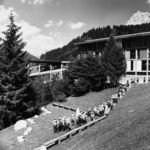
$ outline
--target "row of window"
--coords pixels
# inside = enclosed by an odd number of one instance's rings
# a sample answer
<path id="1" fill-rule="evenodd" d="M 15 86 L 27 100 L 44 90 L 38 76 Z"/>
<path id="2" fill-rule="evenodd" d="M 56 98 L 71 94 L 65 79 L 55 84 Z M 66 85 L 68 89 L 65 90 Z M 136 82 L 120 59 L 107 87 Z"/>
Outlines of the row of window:
<path id="1" fill-rule="evenodd" d="M 101 52 L 95 52 L 89 51 L 86 53 L 80 53 L 78 56 L 78 58 L 86 58 L 88 54 L 92 54 L 90 55 L 101 57 Z"/>
<path id="2" fill-rule="evenodd" d="M 145 50 L 137 50 L 137 59 L 146 58 L 147 56 L 147 51 Z M 130 53 L 130 59 L 136 59 L 136 50 L 131 50 Z M 150 51 L 148 54 L 148 58 L 150 58 Z"/>
<path id="3" fill-rule="evenodd" d="M 146 71 L 147 70 L 147 61 L 146 60 L 142 60 L 141 69 L 142 71 Z M 134 61 L 131 61 L 131 68 L 130 68 L 132 72 L 134 69 Z M 148 63 L 149 63 L 148 66 L 148 70 L 150 70 L 150 60 Z"/>
<path id="4" fill-rule="evenodd" d="M 147 72 L 136 72 L 138 73 L 132 72 L 128 72 L 125 74 L 130 75 L 136 75 L 134 74 L 141 75 L 147 75 Z M 148 75 L 150 75 L 150 72 L 148 72 Z"/>

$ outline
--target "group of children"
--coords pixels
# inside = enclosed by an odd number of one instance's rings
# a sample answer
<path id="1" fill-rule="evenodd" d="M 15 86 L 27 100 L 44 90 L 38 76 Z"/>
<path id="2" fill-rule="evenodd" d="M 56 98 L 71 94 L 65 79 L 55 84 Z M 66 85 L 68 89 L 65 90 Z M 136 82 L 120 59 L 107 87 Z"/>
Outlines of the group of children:
<path id="1" fill-rule="evenodd" d="M 89 117 L 91 121 L 99 117 L 105 116 L 103 115 L 108 116 L 108 115 L 111 109 L 112 110 L 115 105 L 126 93 L 129 88 L 129 81 L 127 81 L 123 86 L 121 83 L 118 91 L 117 94 L 112 95 L 111 100 L 107 101 L 103 101 L 98 107 L 90 108 L 89 108 L 87 112 L 82 112 L 78 110 L 79 111 L 75 113 L 77 114 L 72 114 L 72 116 L 71 117 L 67 117 L 59 118 L 57 121 L 56 118 L 53 122 L 54 133 L 56 133 L 62 131 L 69 131 L 74 127 L 80 126 L 87 123 L 87 118 Z"/>

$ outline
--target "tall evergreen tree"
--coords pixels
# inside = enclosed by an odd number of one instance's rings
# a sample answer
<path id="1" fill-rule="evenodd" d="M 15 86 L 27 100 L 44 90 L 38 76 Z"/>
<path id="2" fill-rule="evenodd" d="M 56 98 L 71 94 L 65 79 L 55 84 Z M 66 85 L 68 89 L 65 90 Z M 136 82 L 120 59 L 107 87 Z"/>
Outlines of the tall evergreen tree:
<path id="1" fill-rule="evenodd" d="M 105 68 L 106 74 L 106 76 L 110 78 L 111 83 L 117 84 L 118 83 L 121 76 L 125 74 L 126 70 L 126 65 L 125 56 L 121 47 L 117 45 L 116 41 L 113 35 L 114 34 L 111 34 L 109 39 L 102 54 L 102 60 Z"/>
<path id="2" fill-rule="evenodd" d="M 3 128 L 8 126 L 14 123 L 19 119 L 25 118 L 30 116 L 33 111 L 32 107 L 34 107 L 36 102 L 34 98 L 34 91 L 32 90 L 30 81 L 28 77 L 27 63 L 25 61 L 25 56 L 26 52 L 23 52 L 22 49 L 24 48 L 25 44 L 22 39 L 21 37 L 22 33 L 19 32 L 21 28 L 16 25 L 15 23 L 13 14 L 11 12 L 9 19 L 10 19 L 10 23 L 7 27 L 9 28 L 4 33 L 5 38 L 2 41 L 0 55 L 0 73 L 1 71 L 0 80 L 0 128 Z"/>
<path id="3" fill-rule="evenodd" d="M 81 81 L 83 82 L 76 82 L 78 83 L 78 87 L 80 86 L 79 83 L 82 83 L 83 86 L 83 83 L 87 83 L 87 85 L 90 85 L 90 89 L 93 90 L 97 90 L 102 88 L 106 80 L 104 72 L 104 68 L 100 58 L 92 56 L 93 55 L 89 55 L 85 58 L 77 59 L 71 63 L 71 65 L 68 70 L 69 72 L 68 76 L 69 74 L 70 79 Z"/>

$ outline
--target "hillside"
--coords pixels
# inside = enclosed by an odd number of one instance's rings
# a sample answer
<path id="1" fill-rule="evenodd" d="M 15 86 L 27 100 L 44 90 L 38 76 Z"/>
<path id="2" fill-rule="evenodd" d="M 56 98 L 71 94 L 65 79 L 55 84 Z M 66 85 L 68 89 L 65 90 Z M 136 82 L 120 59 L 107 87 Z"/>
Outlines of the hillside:
<path id="1" fill-rule="evenodd" d="M 149 91 L 150 89 L 150 85 L 139 85 L 134 88 L 132 88 L 124 98 L 117 104 L 115 108 L 110 114 L 107 119 L 106 119 L 92 127 L 88 129 L 84 132 L 73 137 L 50 149 L 53 150 L 64 150 L 68 149 L 73 150 L 124 150 L 149 150 L 150 148 L 150 129 L 149 131 L 150 125 L 150 95 Z"/>
<path id="2" fill-rule="evenodd" d="M 81 133 L 76 135 L 71 138 L 64 141 L 60 144 L 50 148 L 50 150 L 68 150 L 66 149 L 75 150 L 87 150 L 85 149 L 94 150 L 140 150 L 147 150 L 150 148 L 149 144 L 150 136 L 150 101 L 149 103 L 150 95 L 149 91 L 150 89 L 150 85 L 146 84 L 141 85 L 136 85 L 134 88 L 133 86 L 124 98 L 120 101 L 110 113 L 108 117 L 104 120 L 87 129 Z M 59 118 L 63 116 L 69 116 L 73 113 L 67 110 L 55 107 L 50 104 L 46 108 L 53 113 L 46 115 L 41 114 L 38 118 L 33 118 L 35 122 L 34 124 L 28 123 L 28 126 L 33 128 L 32 132 L 28 135 L 25 136 L 25 143 L 17 143 L 17 136 L 22 135 L 24 130 L 17 131 L 16 133 L 13 129 L 14 126 L 9 127 L 1 131 L 0 138 L 0 150 L 29 150 L 39 146 L 43 143 L 60 135 L 64 133 L 60 132 L 59 134 L 53 134 L 52 127 L 52 120 L 55 118 Z M 115 93 L 117 89 L 107 89 L 100 92 L 92 92 L 80 97 L 75 97 L 69 98 L 68 102 L 63 104 L 67 106 L 78 107 L 82 110 L 87 110 L 87 108 L 96 106 L 100 104 L 104 100 L 110 100 L 111 95 Z"/>
<path id="3" fill-rule="evenodd" d="M 81 36 L 74 39 L 68 43 L 68 44 L 61 48 L 56 49 L 49 51 L 44 54 L 41 55 L 41 59 L 46 60 L 69 60 L 73 57 L 77 56 L 78 50 L 77 51 L 77 47 L 74 46 L 74 43 L 76 43 L 80 41 L 83 41 L 87 39 L 95 39 L 100 38 L 109 37 L 110 33 L 115 32 L 115 35 L 120 35 L 136 33 L 150 31 L 150 23 L 144 23 L 146 24 L 136 25 L 128 25 L 112 26 L 114 27 L 107 26 L 102 28 L 100 27 L 95 29 L 95 28 L 92 29 L 82 34 Z"/>
<path id="4" fill-rule="evenodd" d="M 61 132 L 57 134 L 53 134 L 52 121 L 57 118 L 57 119 L 65 116 L 69 117 L 70 115 L 70 118 L 72 114 L 73 113 L 67 110 L 55 107 L 51 104 L 50 104 L 46 106 L 47 109 L 52 112 L 52 113 L 45 115 L 43 113 L 37 118 L 33 117 L 32 119 L 33 119 L 35 123 L 31 124 L 31 123 L 27 121 L 28 123 L 28 127 L 32 127 L 33 129 L 29 135 L 26 135 L 25 138 L 25 142 L 21 143 L 17 142 L 17 136 L 19 136 L 23 134 L 26 129 L 23 129 L 18 131 L 14 131 L 14 125 L 11 126 L 1 131 L 0 132 L 0 150 L 32 150 L 37 147 L 38 147 L 49 140 L 57 137 L 65 133 L 63 132 Z M 88 110 L 85 108 L 89 107 L 94 106 L 98 104 L 104 99 L 110 99 L 111 95 L 114 93 L 116 93 L 116 88 L 111 88 L 113 89 L 107 89 L 101 92 L 92 92 L 87 94 L 87 95 L 80 97 L 75 97 L 72 99 L 68 100 L 67 104 L 65 105 L 71 105 L 75 108 L 79 107 L 83 110 Z M 93 99 L 92 101 L 90 100 Z M 77 103 L 78 101 L 78 105 Z"/>
<path id="5" fill-rule="evenodd" d="M 25 60 L 29 61 L 30 60 L 38 60 L 40 59 L 35 56 L 29 53 L 26 53 Z"/>

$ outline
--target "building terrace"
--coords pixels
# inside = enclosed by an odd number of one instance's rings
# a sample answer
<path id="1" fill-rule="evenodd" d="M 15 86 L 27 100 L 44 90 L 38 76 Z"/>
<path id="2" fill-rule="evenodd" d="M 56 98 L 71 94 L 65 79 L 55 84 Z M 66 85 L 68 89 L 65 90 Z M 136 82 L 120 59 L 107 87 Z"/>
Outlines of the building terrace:
<path id="1" fill-rule="evenodd" d="M 39 76 L 41 76 L 46 82 L 51 81 L 51 80 L 54 76 L 60 78 L 58 79 L 62 79 L 63 75 L 63 73 L 66 69 L 68 65 L 71 62 L 67 61 L 63 61 L 51 60 L 34 60 L 29 62 L 29 75 L 31 78 L 35 78 Z"/>

